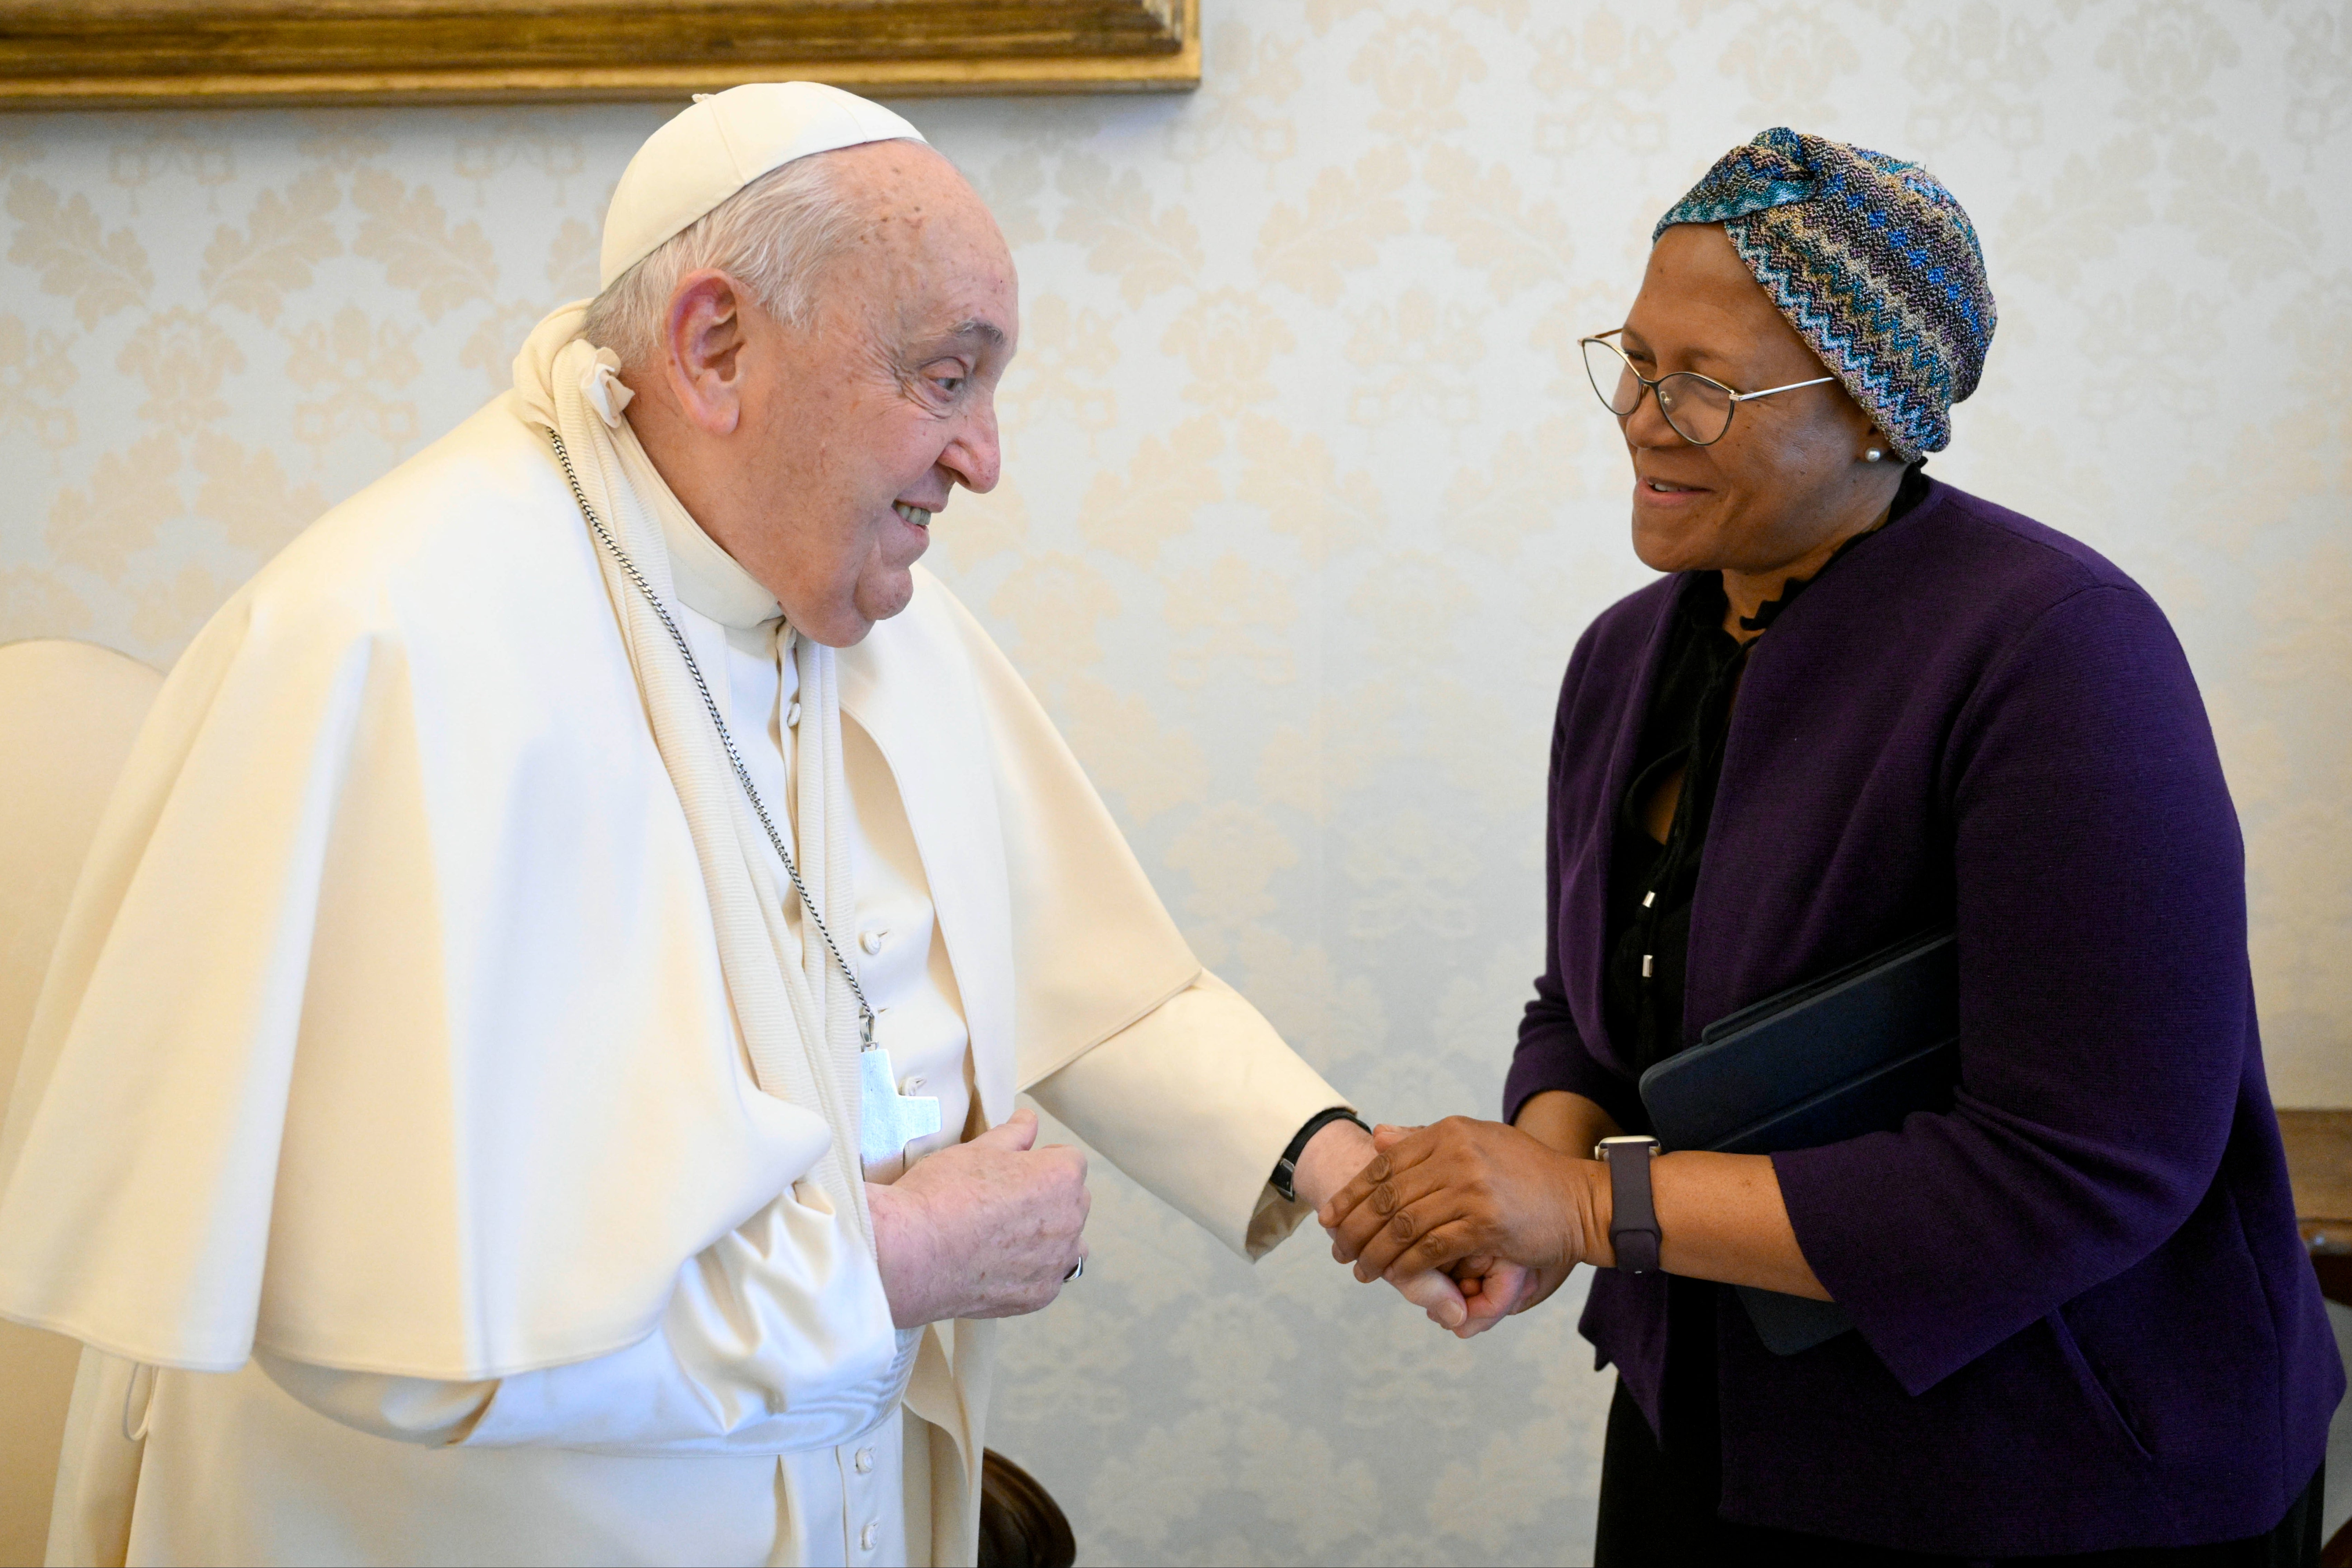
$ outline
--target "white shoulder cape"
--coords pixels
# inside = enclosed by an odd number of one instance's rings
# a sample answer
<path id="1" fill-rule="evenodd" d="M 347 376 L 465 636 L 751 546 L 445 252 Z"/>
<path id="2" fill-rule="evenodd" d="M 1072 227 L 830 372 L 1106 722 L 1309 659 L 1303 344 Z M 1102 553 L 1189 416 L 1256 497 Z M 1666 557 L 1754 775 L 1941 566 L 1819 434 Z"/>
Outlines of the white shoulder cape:
<path id="1" fill-rule="evenodd" d="M 111 800 L 51 966 L 0 1146 L 0 1312 L 143 1363 L 233 1370 L 257 1344 L 316 1365 L 453 1381 L 488 1378 L 608 1354 L 652 1333 L 681 1265 L 806 1173 L 831 1136 L 820 1116 L 758 1090 L 730 1014 L 701 876 L 676 791 L 656 749 L 588 535 L 541 434 L 522 422 L 510 393 L 311 527 L 214 617 L 171 674 Z M 1009 664 L 940 583 L 920 572 L 912 607 L 840 656 L 842 702 L 888 759 L 919 847 L 969 1023 L 982 1113 L 1001 1121 L 1013 1094 L 1181 993 L 1202 973 L 1076 762 Z"/>

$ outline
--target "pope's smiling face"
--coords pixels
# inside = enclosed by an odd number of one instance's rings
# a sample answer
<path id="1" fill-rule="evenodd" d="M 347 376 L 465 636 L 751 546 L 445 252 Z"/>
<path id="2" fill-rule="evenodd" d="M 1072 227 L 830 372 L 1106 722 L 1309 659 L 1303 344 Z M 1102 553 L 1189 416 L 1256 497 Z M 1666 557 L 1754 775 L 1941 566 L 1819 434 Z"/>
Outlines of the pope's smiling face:
<path id="1" fill-rule="evenodd" d="M 1727 433 L 1710 446 L 1693 446 L 1666 423 L 1652 393 L 1622 423 L 1633 469 L 1633 539 L 1639 559 L 1658 571 L 1719 570 L 1739 576 L 1764 577 L 1804 560 L 1883 513 L 1902 465 L 1896 460 L 1860 465 L 1857 456 L 1870 446 L 1885 447 L 1865 413 L 1833 382 L 1736 405 Z M 1770 300 L 1719 225 L 1681 225 L 1669 229 L 1656 242 L 1620 342 L 1628 361 L 1646 379 L 1691 370 L 1745 393 L 1806 382 L 1829 371 Z"/>
<path id="2" fill-rule="evenodd" d="M 656 464 L 695 520 L 777 599 L 794 626 L 823 643 L 846 647 L 905 608 L 914 591 L 910 570 L 957 485 L 984 494 L 998 483 L 1001 463 L 994 395 L 1017 344 L 1017 281 L 1008 248 L 984 204 L 942 157 L 915 142 L 881 142 L 832 152 L 858 214 L 850 239 L 821 272 L 811 318 L 796 327 L 778 319 L 723 272 L 689 273 L 671 298 L 667 376 L 628 379 L 656 382 L 649 408 L 629 413 Z"/>

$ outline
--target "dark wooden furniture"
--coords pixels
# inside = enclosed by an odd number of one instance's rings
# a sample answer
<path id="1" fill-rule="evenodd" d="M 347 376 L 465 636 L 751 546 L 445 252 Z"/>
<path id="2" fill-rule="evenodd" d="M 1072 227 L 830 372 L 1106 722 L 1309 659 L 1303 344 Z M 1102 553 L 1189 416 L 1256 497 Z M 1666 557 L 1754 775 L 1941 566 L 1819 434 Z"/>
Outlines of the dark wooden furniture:
<path id="1" fill-rule="evenodd" d="M 2352 1110 L 2285 1110 L 2278 1113 L 2297 1210 L 2299 1227 L 2324 1294 L 2332 1301 L 2352 1307 Z M 2321 1555 L 2322 1568 L 2352 1568 L 2352 1523 L 2348 1523 L 2326 1543 Z M 2331 1487 L 2350 1481 L 2330 1477 Z"/>
<path id="2" fill-rule="evenodd" d="M 2352 1306 L 2352 1110 L 2284 1110 L 2278 1113 L 2302 1234 L 2326 1295 L 2331 1300 Z"/>
<path id="3" fill-rule="evenodd" d="M 1071 1568 L 1075 1561 L 1075 1539 L 1067 1519 L 1045 1488 L 1024 1470 L 992 1449 L 984 1452 L 982 1510 L 978 1555 L 979 1568 Z"/>

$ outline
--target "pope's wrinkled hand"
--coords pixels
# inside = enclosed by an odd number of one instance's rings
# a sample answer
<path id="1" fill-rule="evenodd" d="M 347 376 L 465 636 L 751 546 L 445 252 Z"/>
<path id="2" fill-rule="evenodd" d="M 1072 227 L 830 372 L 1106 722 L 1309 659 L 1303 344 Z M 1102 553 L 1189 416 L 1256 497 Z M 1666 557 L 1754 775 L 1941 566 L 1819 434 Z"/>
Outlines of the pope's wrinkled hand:
<path id="1" fill-rule="evenodd" d="M 1352 1121 L 1333 1121 L 1318 1131 L 1301 1155 L 1295 1178 L 1295 1190 L 1299 1198 L 1321 1210 L 1327 1202 L 1379 1152 L 1373 1139 Z M 1390 1279 L 1396 1291 L 1440 1326 L 1459 1333 L 1471 1315 L 1463 1291 L 1446 1272 L 1439 1270 L 1400 1270 Z"/>
<path id="2" fill-rule="evenodd" d="M 1558 1152 L 1515 1127 L 1454 1116 L 1426 1128 L 1379 1130 L 1380 1154 L 1322 1207 L 1319 1218 L 1333 1236 L 1335 1257 L 1353 1264 L 1360 1281 L 1434 1269 L 1460 1270 L 1476 1331 L 1548 1294 L 1576 1263 L 1610 1257 L 1592 1173 L 1601 1167 Z M 1461 1267 L 1475 1259 L 1476 1271 Z"/>
<path id="3" fill-rule="evenodd" d="M 1087 1251 L 1082 1234 L 1090 1206 L 1085 1155 L 1067 1145 L 1037 1148 L 1038 1117 L 1025 1107 L 994 1128 L 965 1143 L 926 1155 L 893 1185 L 867 1185 L 880 1273 L 896 1324 L 902 1329 L 950 1319 L 1006 1317 L 1034 1312 L 1051 1303 Z"/>

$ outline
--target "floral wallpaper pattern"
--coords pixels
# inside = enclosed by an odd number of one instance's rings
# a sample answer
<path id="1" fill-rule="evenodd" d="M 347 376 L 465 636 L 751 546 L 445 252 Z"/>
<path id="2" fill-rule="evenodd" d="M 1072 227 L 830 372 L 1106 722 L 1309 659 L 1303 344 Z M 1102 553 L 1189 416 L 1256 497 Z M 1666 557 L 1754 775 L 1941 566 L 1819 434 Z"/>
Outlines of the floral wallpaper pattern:
<path id="1" fill-rule="evenodd" d="M 1006 483 L 941 515 L 933 560 L 995 631 L 1065 727 L 1199 949 L 1373 1113 L 1402 1120 L 1493 1108 L 1540 938 L 1540 805 L 1551 699 L 1571 643 L 1598 609 L 1646 579 L 1626 547 L 1624 459 L 1582 380 L 1573 340 L 1621 319 L 1656 214 L 1735 141 L 1783 122 L 1925 160 L 1976 216 L 2003 318 L 1984 383 L 1933 471 L 2089 539 L 2147 584 L 2174 618 L 2204 685 L 2247 831 L 2254 958 L 2274 1084 L 2287 1103 L 2352 1104 L 2352 262 L 2341 172 L 2352 152 L 2352 20 L 2342 5 L 2284 0 L 1206 0 L 1207 79 L 1188 98 L 931 101 L 904 106 L 992 200 L 1024 271 L 1025 345 L 1005 389 Z M 591 290 L 600 210 L 626 156 L 666 110 L 644 108 L 16 116 L 0 121 L 0 637 L 82 636 L 165 664 L 227 593 L 313 516 L 426 444 L 507 382 L 509 357 L 541 310 Z M 1093 1563 L 1585 1562 L 1608 1379 L 1571 1332 L 1581 1286 L 1468 1347 L 1339 1272 L 1306 1237 L 1250 1270 L 1098 1164 L 1095 1264 L 1058 1306 L 1012 1327 L 993 1440 L 1047 1480 Z"/>

